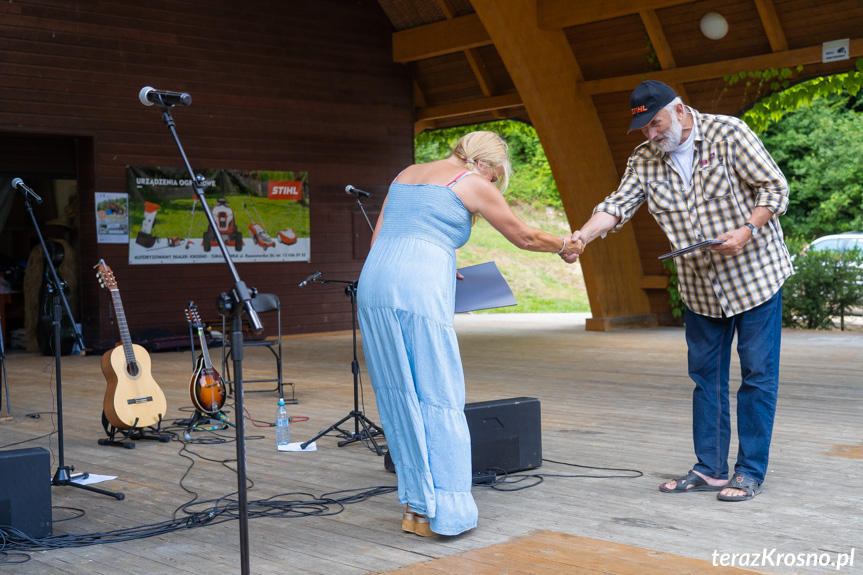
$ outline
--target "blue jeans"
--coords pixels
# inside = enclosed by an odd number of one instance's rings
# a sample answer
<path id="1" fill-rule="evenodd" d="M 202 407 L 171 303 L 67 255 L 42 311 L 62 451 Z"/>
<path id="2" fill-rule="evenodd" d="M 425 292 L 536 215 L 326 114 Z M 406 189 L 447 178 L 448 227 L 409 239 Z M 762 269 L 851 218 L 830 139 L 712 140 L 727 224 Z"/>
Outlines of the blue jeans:
<path id="1" fill-rule="evenodd" d="M 697 463 L 693 469 L 711 478 L 724 479 L 728 477 L 728 457 L 730 437 L 729 378 L 732 339 L 737 332 L 737 349 L 741 365 L 742 382 L 737 394 L 737 421 L 739 445 L 735 471 L 747 475 L 762 484 L 766 473 L 778 392 L 782 305 L 781 288 L 775 295 L 759 306 L 731 317 L 711 318 L 686 310 L 685 328 L 688 351 L 689 374 L 696 386 L 693 393 L 693 438 Z"/>

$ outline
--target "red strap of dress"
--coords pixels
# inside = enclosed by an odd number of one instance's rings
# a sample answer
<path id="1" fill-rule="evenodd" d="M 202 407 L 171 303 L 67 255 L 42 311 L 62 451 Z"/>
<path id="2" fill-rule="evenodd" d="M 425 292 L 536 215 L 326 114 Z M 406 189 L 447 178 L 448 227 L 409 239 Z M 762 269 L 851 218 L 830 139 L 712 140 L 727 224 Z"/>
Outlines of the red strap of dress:
<path id="1" fill-rule="evenodd" d="M 446 185 L 446 187 L 450 187 L 456 183 L 461 179 L 472 172 L 468 170 L 460 174 L 454 179 Z"/>

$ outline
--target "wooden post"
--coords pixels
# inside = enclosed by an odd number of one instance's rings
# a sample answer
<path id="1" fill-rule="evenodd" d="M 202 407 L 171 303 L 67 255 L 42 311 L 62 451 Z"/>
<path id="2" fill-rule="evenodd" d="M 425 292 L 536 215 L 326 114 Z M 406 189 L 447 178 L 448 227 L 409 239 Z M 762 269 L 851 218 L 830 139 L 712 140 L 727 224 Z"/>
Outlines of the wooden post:
<path id="1" fill-rule="evenodd" d="M 513 80 L 546 152 L 570 224 L 575 230 L 589 218 L 595 205 L 617 187 L 619 178 L 602 126 L 590 95 L 578 89 L 584 79 L 563 31 L 559 29 L 540 30 L 537 24 L 536 2 L 527 0 L 500 2 L 496 0 L 472 0 L 476 13 L 495 45 Z M 581 260 L 593 317 L 587 323 L 587 330 L 604 330 L 657 324 L 651 313 L 647 296 L 641 286 L 643 274 L 634 233 L 630 226 L 625 226 L 622 231 L 591 243 Z"/>

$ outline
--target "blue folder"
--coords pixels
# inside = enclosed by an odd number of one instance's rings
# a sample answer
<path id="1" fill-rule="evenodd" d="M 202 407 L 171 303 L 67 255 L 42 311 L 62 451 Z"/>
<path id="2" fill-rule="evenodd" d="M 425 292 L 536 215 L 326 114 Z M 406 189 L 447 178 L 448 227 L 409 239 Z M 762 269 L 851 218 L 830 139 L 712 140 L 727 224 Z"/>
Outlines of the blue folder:
<path id="1" fill-rule="evenodd" d="M 456 280 L 455 307 L 455 312 L 460 313 L 484 309 L 512 306 L 518 304 L 510 288 L 493 261 L 458 269 L 465 279 Z"/>

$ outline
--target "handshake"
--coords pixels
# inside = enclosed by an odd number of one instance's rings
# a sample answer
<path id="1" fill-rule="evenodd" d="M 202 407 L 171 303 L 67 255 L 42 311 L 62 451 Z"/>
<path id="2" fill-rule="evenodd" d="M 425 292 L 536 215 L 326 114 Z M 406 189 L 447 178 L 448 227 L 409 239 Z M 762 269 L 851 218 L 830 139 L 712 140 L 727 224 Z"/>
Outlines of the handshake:
<path id="1" fill-rule="evenodd" d="M 584 252 L 585 244 L 581 238 L 581 234 L 580 230 L 577 230 L 572 233 L 571 237 L 565 237 L 566 241 L 565 249 L 558 255 L 567 263 L 571 264 L 578 260 L 579 256 Z"/>

